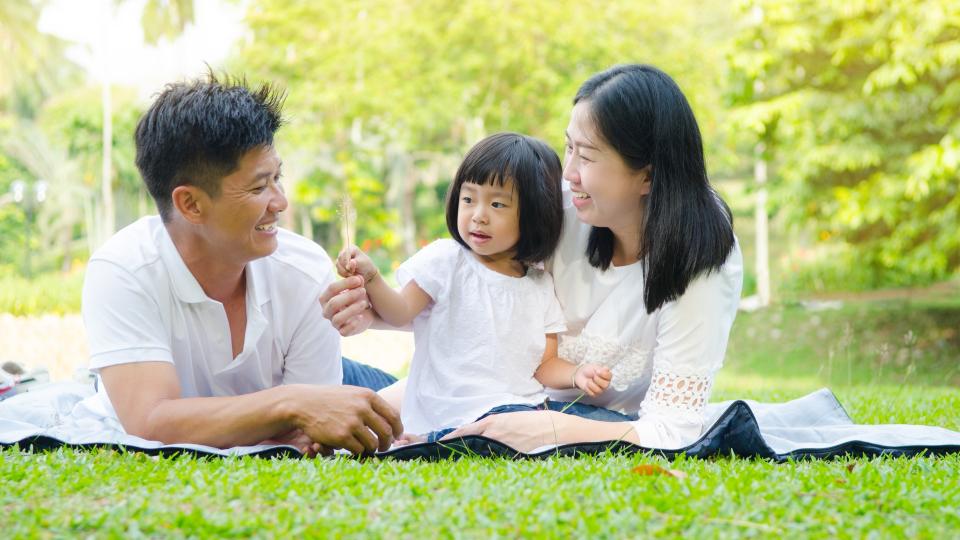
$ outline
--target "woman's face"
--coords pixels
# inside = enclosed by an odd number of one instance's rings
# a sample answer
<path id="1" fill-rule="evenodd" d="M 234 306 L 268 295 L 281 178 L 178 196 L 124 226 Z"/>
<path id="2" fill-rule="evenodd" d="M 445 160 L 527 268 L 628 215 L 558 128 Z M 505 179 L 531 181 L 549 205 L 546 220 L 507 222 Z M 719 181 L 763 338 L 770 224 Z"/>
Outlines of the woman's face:
<path id="1" fill-rule="evenodd" d="M 641 198 L 650 192 L 649 168 L 636 171 L 630 168 L 619 154 L 603 140 L 596 129 L 589 108 L 589 102 L 582 101 L 574 106 L 566 133 L 565 159 L 563 176 L 570 184 L 578 219 L 592 226 L 609 228 L 617 235 L 636 235 L 642 221 L 643 214 Z"/>

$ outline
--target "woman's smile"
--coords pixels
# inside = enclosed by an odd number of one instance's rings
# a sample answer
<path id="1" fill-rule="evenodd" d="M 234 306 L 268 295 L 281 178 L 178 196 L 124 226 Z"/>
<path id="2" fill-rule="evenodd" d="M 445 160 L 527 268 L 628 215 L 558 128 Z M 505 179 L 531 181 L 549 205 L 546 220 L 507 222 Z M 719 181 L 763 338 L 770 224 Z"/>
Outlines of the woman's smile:
<path id="1" fill-rule="evenodd" d="M 578 209 L 582 208 L 590 204 L 591 198 L 588 194 L 584 192 L 572 191 L 573 196 L 572 201 L 573 205 Z"/>

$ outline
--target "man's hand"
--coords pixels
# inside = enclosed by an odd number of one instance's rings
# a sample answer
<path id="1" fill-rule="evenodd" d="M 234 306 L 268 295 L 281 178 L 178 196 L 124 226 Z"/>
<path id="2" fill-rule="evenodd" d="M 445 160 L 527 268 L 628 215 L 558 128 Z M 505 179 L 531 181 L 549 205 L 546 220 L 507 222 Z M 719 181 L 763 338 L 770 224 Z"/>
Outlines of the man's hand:
<path id="1" fill-rule="evenodd" d="M 362 276 L 353 276 L 330 284 L 320 297 L 319 301 L 323 307 L 323 317 L 328 319 L 338 332 L 345 337 L 361 333 L 370 327 L 375 317 L 368 300 Z"/>
<path id="2" fill-rule="evenodd" d="M 600 395 L 609 385 L 612 378 L 612 372 L 606 367 L 590 364 L 583 364 L 577 368 L 574 376 L 575 386 L 586 393 L 588 396 L 593 397 Z"/>
<path id="3" fill-rule="evenodd" d="M 355 454 L 388 450 L 395 439 L 404 433 L 398 412 L 372 390 L 353 386 L 289 385 L 290 390 L 296 393 L 288 405 L 295 425 L 312 440 L 328 448 L 344 448 Z"/>

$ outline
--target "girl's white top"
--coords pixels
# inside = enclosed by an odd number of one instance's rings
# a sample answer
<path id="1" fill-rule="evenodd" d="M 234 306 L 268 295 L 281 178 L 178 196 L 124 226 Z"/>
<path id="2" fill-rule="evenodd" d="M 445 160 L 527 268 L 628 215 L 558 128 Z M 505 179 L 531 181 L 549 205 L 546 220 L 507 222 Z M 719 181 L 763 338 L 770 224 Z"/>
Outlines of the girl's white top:
<path id="1" fill-rule="evenodd" d="M 732 324 L 738 307 L 742 284 L 742 255 L 737 242 L 720 270 L 692 279 L 683 295 L 648 314 L 643 301 L 644 280 L 641 262 L 602 271 L 591 266 L 586 255 L 590 226 L 579 221 L 571 204 L 569 191 L 565 191 L 565 222 L 561 243 L 550 265 L 568 329 L 560 338 L 559 357 L 577 364 L 588 362 L 610 367 L 613 374 L 611 385 L 603 394 L 594 398 L 582 397 L 580 401 L 640 417 L 633 423 L 643 447 L 679 449 L 696 441 L 705 427 L 704 412 L 715 375 L 722 365 Z M 572 390 L 548 390 L 551 399 L 571 402 L 580 394 Z"/>
<path id="2" fill-rule="evenodd" d="M 533 377 L 545 351 L 545 334 L 564 332 L 563 314 L 554 292 L 553 281 L 548 273 L 531 267 L 524 277 L 510 277 L 487 268 L 467 249 L 450 239 L 432 242 L 400 266 L 396 274 L 401 286 L 412 280 L 434 300 L 414 319 L 415 349 L 402 408 L 402 421 L 406 430 L 413 433 L 423 433 L 470 423 L 497 405 L 542 403 L 545 398 L 543 386 Z"/>

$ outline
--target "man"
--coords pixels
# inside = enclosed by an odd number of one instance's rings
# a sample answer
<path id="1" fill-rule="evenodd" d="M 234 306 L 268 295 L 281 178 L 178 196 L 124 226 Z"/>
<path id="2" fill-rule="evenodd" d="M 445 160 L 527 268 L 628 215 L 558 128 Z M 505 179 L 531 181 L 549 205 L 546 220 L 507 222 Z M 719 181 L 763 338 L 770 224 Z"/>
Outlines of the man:
<path id="1" fill-rule="evenodd" d="M 282 95 L 266 84 L 253 91 L 241 81 L 219 80 L 211 73 L 206 80 L 168 85 L 139 121 L 136 131 L 137 166 L 160 215 L 143 218 L 120 231 L 90 258 L 83 293 L 82 311 L 91 350 L 91 369 L 101 377 L 99 392 L 84 405 L 106 416 L 116 415 L 126 432 L 149 440 L 227 447 L 270 441 L 294 444 L 310 456 L 343 447 L 355 453 L 386 449 L 402 431 L 398 413 L 370 389 L 341 385 L 340 341 L 317 300 L 333 280 L 332 265 L 324 251 L 309 240 L 278 228 L 278 216 L 288 205 L 280 182 L 281 162 L 272 139 L 281 122 Z"/>

